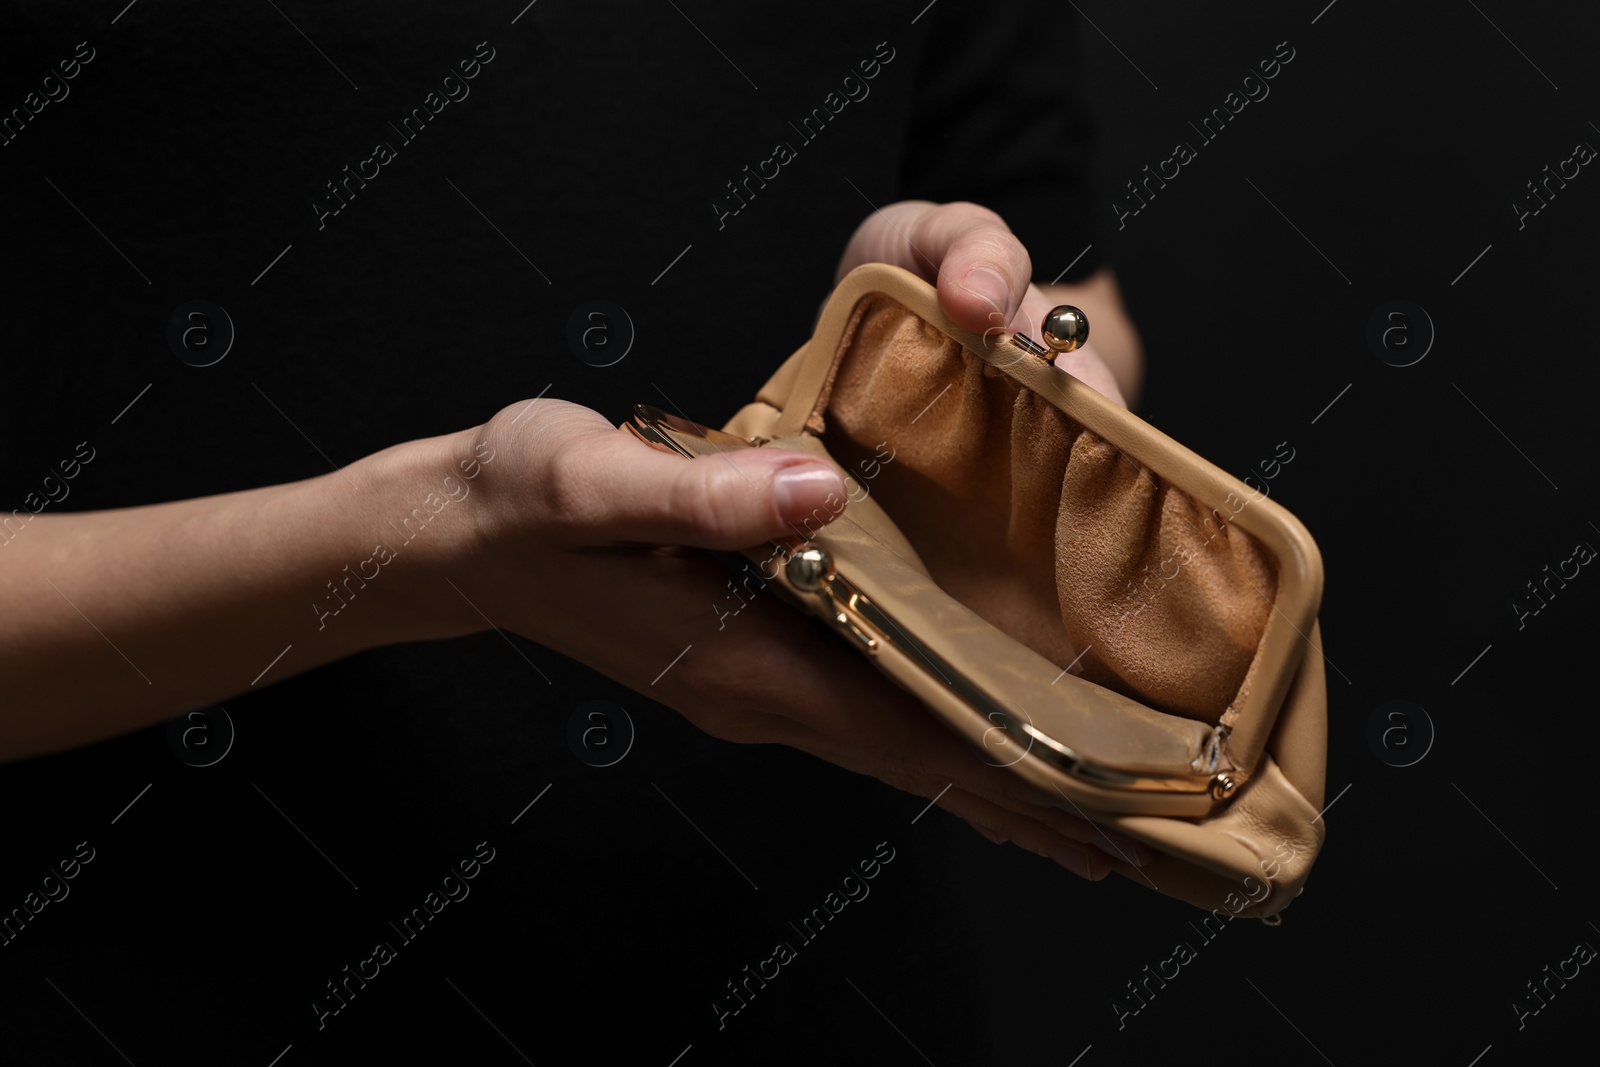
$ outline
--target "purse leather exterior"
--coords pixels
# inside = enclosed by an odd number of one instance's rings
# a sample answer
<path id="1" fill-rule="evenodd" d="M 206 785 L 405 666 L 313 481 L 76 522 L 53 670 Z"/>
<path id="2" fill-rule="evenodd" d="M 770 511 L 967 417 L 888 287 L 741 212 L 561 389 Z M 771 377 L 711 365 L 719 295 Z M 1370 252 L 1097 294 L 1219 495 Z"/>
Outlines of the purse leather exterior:
<path id="1" fill-rule="evenodd" d="M 1223 916 L 1274 917 L 1300 892 L 1323 841 L 1326 693 L 1316 618 L 1322 583 L 1321 557 L 1305 528 L 1287 511 L 1015 342 L 987 340 L 949 323 L 931 286 L 899 267 L 869 263 L 843 278 L 825 307 L 812 338 L 779 367 L 759 393 L 725 425 L 726 441 L 672 433 L 675 450 L 691 455 L 752 445 L 800 450 L 831 458 L 824 443 L 830 394 L 864 307 L 887 298 L 1205 507 L 1247 500 L 1229 519 L 1272 555 L 1278 576 L 1272 607 L 1240 693 L 1216 724 L 1168 713 L 1074 675 L 1002 631 L 941 589 L 893 519 L 870 493 L 850 501 L 835 520 L 786 545 L 746 551 L 791 600 L 827 621 L 975 747 L 992 753 L 997 728 L 1014 744 L 1009 770 L 1063 799 L 1060 806 L 1154 847 L 1160 856 L 1142 867 L 1116 860 L 1118 873 Z M 837 579 L 829 596 L 797 586 L 775 559 L 785 559 L 803 544 L 822 548 Z"/>

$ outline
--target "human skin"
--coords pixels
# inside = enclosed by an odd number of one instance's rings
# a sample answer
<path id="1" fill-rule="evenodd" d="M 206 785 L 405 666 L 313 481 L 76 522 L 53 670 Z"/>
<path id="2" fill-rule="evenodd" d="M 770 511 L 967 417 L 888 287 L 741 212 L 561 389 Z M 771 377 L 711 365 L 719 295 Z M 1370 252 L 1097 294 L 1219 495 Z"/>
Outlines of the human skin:
<path id="1" fill-rule="evenodd" d="M 511 403 L 478 427 L 395 445 L 324 476 L 228 494 L 117 510 L 33 516 L 0 547 L 0 677 L 7 678 L 7 707 L 0 719 L 0 762 L 64 750 L 156 724 L 371 648 L 501 629 L 561 652 L 672 708 L 712 735 L 738 743 L 782 743 L 937 802 L 994 841 L 1013 841 L 1087 878 L 1103 878 L 1111 868 L 1105 849 L 1142 860 L 1143 849 L 1058 809 L 1052 797 L 986 761 L 862 659 L 834 643 L 773 598 L 757 597 L 731 627 L 719 628 L 704 606 L 724 589 L 727 573 L 697 549 L 736 550 L 782 537 L 847 491 L 837 467 L 801 453 L 759 448 L 689 461 L 653 450 L 591 410 L 552 398 Z M 973 330 L 1038 321 L 1054 302 L 1075 302 L 1090 316 L 1097 343 L 1059 363 L 1118 402 L 1138 389 L 1139 345 L 1108 273 L 1079 286 L 1034 287 L 1027 253 L 996 215 L 975 205 L 902 202 L 869 216 L 847 245 L 839 271 L 873 260 L 900 264 L 937 283 L 942 308 Z M 426 528 L 402 546 L 394 524 L 422 506 Z M 329 581 L 344 582 L 354 571 L 370 577 L 341 586 L 349 600 L 328 598 Z M 392 559 L 374 563 L 378 543 L 391 546 Z"/>

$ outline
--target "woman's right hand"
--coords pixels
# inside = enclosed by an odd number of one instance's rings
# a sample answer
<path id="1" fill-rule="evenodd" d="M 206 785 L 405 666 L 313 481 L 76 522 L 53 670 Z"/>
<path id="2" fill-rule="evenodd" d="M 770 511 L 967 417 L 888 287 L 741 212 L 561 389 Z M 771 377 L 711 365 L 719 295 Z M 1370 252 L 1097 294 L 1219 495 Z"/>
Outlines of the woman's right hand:
<path id="1" fill-rule="evenodd" d="M 115 510 L 13 514 L 0 538 L 0 664 L 11 700 L 0 720 L 0 763 L 71 748 L 166 721 L 374 647 L 457 636 L 498 625 L 562 652 L 677 710 L 710 734 L 738 742 L 787 744 L 938 802 L 996 839 L 1009 838 L 1093 878 L 1108 872 L 1095 827 L 1050 808 L 1052 801 L 983 762 L 904 694 L 771 596 L 758 595 L 730 619 L 712 608 L 726 603 L 727 573 L 695 548 L 734 550 L 790 535 L 789 522 L 834 516 L 845 498 L 841 475 L 825 461 L 796 452 L 756 448 L 691 460 L 658 452 L 584 407 L 542 399 L 512 405 L 478 428 L 390 447 L 339 470 L 297 482 Z"/>
<path id="2" fill-rule="evenodd" d="M 735 617 L 713 606 L 727 605 L 728 571 L 697 549 L 736 550 L 795 535 L 794 523 L 838 515 L 847 497 L 839 469 L 807 454 L 762 447 L 688 459 L 656 451 L 590 409 L 547 399 L 511 405 L 476 429 L 436 440 L 448 457 L 487 456 L 442 554 L 433 559 L 434 609 L 454 615 L 454 628 L 483 630 L 486 620 L 569 656 L 676 710 L 708 733 L 731 742 L 786 744 L 940 804 L 992 840 L 1015 842 L 1093 880 L 1109 874 L 1108 852 L 1143 862 L 1143 848 L 1056 808 L 1053 798 L 985 760 L 909 696 L 769 592 L 755 593 Z"/>

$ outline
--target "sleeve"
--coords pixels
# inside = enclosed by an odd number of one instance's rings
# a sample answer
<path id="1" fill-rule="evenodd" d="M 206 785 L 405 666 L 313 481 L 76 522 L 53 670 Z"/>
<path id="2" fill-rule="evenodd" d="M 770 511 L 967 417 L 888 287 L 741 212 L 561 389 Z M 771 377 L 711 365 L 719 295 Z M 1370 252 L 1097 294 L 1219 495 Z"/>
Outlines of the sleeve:
<path id="1" fill-rule="evenodd" d="M 1078 281 L 1105 264 L 1105 246 L 1092 205 L 1090 164 L 1095 132 L 1083 99 L 1079 46 L 1082 21 L 1070 5 L 1053 2 L 978 3 L 974 0 L 942 0 L 923 14 L 931 23 L 918 58 L 909 143 L 902 178 L 902 197 L 937 201 L 966 200 L 997 210 L 1031 253 L 1036 281 Z"/>

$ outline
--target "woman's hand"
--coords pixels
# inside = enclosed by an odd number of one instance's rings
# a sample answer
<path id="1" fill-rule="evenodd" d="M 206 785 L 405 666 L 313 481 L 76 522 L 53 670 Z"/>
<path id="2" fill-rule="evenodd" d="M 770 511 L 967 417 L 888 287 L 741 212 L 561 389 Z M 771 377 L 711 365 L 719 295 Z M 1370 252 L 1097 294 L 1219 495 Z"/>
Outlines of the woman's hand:
<path id="1" fill-rule="evenodd" d="M 986 761 L 911 698 L 771 595 L 741 586 L 739 613 L 728 613 L 729 575 L 708 557 L 681 547 L 737 550 L 796 533 L 790 524 L 838 515 L 846 490 L 837 468 L 802 453 L 757 448 L 689 460 L 655 451 L 592 411 L 551 399 L 513 404 L 479 428 L 391 447 L 330 474 L 294 483 L 126 509 L 20 517 L 5 532 L 0 598 L 15 609 L 0 619 L 0 661 L 15 707 L 0 723 L 0 762 L 56 751 L 141 728 L 377 646 L 450 637 L 500 625 L 577 659 L 678 710 L 709 733 L 737 742 L 786 744 L 940 803 L 993 840 L 1012 840 L 1092 879 L 1110 872 L 1106 850 L 1139 860 L 1142 850 L 1054 807 L 1057 800 Z M 1027 283 L 1027 256 L 993 216 L 971 206 L 896 205 L 863 224 L 845 258 L 886 257 L 938 278 L 947 311 L 974 329 L 989 329 L 992 315 L 1040 315 L 1048 303 Z M 1103 366 L 1075 353 L 1074 371 L 1115 395 Z M 969 267 L 996 264 L 1008 291 L 992 290 Z M 918 240 L 895 246 L 893 226 L 909 226 Z"/>
<path id="2" fill-rule="evenodd" d="M 544 400 L 537 411 L 513 405 L 480 429 L 469 443 L 511 456 L 483 480 L 474 584 L 491 617 L 678 710 L 708 733 L 734 742 L 786 744 L 937 802 L 992 840 L 1016 842 L 1094 880 L 1109 874 L 1108 852 L 1144 863 L 1144 848 L 1061 811 L 1054 798 L 982 758 L 909 696 L 769 594 L 758 593 L 730 619 L 725 610 L 728 573 L 708 559 L 666 545 L 735 550 L 791 535 L 801 520 L 840 513 L 846 490 L 835 467 L 805 455 L 758 448 L 688 460 L 654 451 L 585 409 Z M 859 227 L 846 248 L 838 274 L 870 260 L 902 265 L 936 284 L 941 305 L 954 321 L 976 332 L 1016 329 L 1036 337 L 1045 312 L 1060 302 L 1084 308 L 1098 341 L 1059 358 L 1057 364 L 1120 404 L 1139 387 L 1139 343 L 1108 271 L 1078 286 L 1035 286 L 1028 253 L 996 214 L 976 205 L 906 201 L 876 212 Z"/>
<path id="3" fill-rule="evenodd" d="M 1107 850 L 1143 860 L 1141 849 L 1053 806 L 1053 798 L 985 760 L 910 697 L 760 586 L 738 590 L 749 602 L 734 616 L 726 612 L 729 573 L 707 556 L 672 546 L 733 551 L 795 534 L 793 523 L 838 513 L 847 492 L 837 467 L 806 454 L 763 448 L 686 459 L 654 450 L 586 408 L 548 399 L 509 406 L 482 427 L 443 439 L 446 455 L 492 455 L 474 486 L 469 522 L 456 524 L 453 551 L 438 563 L 462 596 L 440 583 L 437 610 L 453 612 L 461 629 L 482 629 L 481 616 L 590 666 L 679 711 L 711 735 L 739 743 L 782 743 L 937 802 L 995 841 L 1012 840 L 1089 879 L 1109 874 Z"/>
<path id="4" fill-rule="evenodd" d="M 1031 256 L 994 211 L 968 202 L 937 204 L 925 201 L 902 201 L 884 207 L 864 220 L 848 243 L 837 271 L 838 279 L 863 262 L 884 262 L 908 269 L 936 285 L 941 306 L 956 324 L 978 333 L 1020 331 L 1038 342 L 1043 315 L 1058 304 L 1072 304 L 1084 310 L 1092 327 L 1089 343 L 1056 359 L 1056 364 L 1122 406 L 1138 396 L 1143 359 L 1138 335 L 1127 316 L 1113 274 L 1105 269 L 1073 285 L 1033 285 Z"/>

